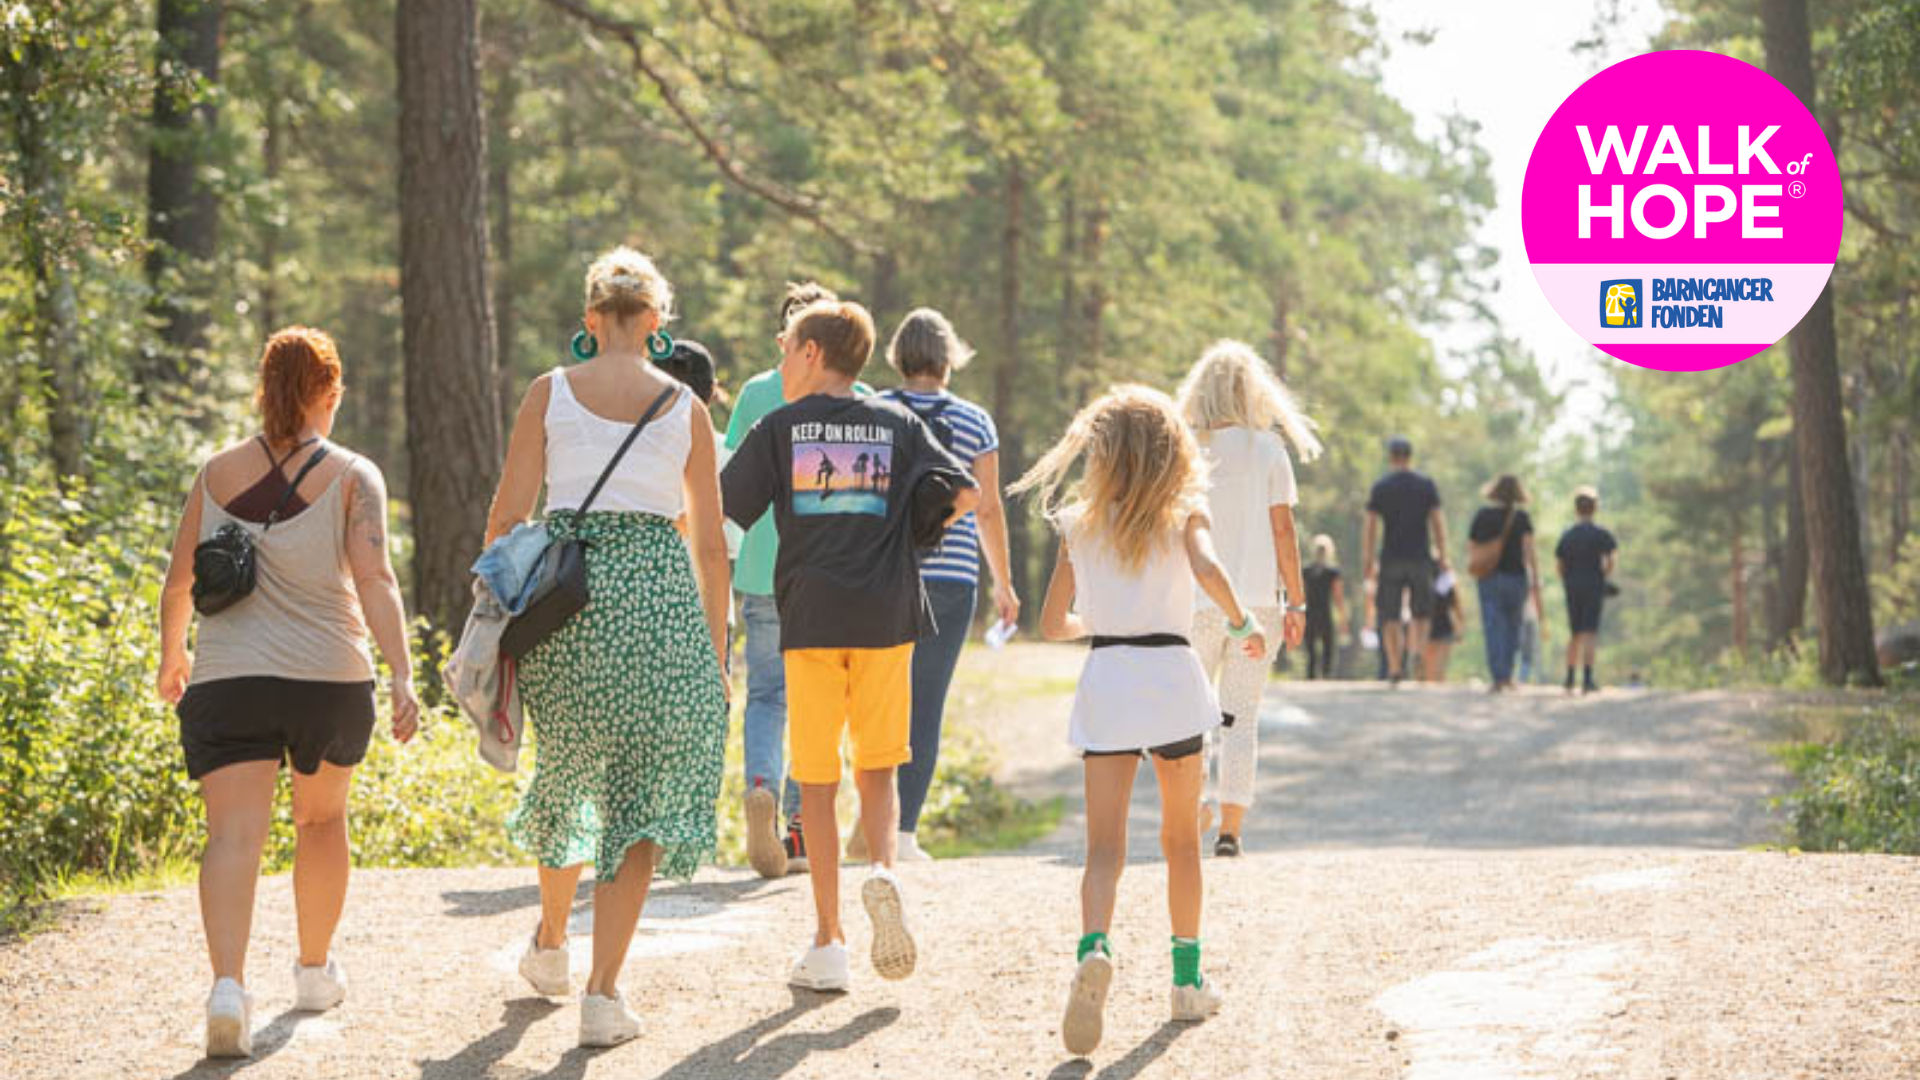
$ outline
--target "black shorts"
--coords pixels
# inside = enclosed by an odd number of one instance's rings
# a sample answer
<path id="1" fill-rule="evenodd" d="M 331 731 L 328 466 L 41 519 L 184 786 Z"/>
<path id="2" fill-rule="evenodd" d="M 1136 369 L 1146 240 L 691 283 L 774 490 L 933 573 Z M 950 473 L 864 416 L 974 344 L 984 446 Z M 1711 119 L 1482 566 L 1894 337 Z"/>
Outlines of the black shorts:
<path id="1" fill-rule="evenodd" d="M 1151 748 L 1107 751 L 1086 750 L 1082 752 L 1083 757 L 1103 757 L 1126 756 L 1144 757 L 1149 754 L 1165 760 L 1177 760 L 1199 754 L 1204 746 L 1204 735 L 1196 735 L 1191 737 Z"/>
<path id="2" fill-rule="evenodd" d="M 1571 633 L 1597 633 L 1600 625 L 1604 596 L 1604 582 L 1582 583 L 1568 582 L 1565 590 Z"/>
<path id="3" fill-rule="evenodd" d="M 1425 619 L 1431 615 L 1433 600 L 1433 576 L 1431 563 L 1426 560 L 1384 560 L 1378 572 L 1378 589 L 1375 600 L 1379 623 L 1383 626 L 1401 621 L 1403 592 L 1413 619 Z"/>
<path id="4" fill-rule="evenodd" d="M 366 754 L 375 717 L 374 685 L 371 681 L 346 683 L 294 680 L 265 676 L 246 676 L 190 685 L 176 708 L 188 776 L 196 780 L 221 767 L 246 762 L 291 760 L 294 770 L 311 776 L 323 761 L 342 767 L 356 766 Z"/>

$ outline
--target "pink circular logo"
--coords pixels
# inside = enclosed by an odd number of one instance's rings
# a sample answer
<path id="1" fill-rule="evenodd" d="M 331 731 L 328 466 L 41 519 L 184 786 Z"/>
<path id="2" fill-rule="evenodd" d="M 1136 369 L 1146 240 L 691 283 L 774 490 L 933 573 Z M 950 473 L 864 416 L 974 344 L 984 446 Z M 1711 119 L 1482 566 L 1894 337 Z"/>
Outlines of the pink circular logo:
<path id="1" fill-rule="evenodd" d="M 1584 82 L 1553 114 L 1533 149 L 1522 188 L 1522 224 L 1528 259 L 1545 296 L 1564 320 L 1598 349 L 1637 366 L 1668 371 L 1706 370 L 1737 363 L 1784 337 L 1816 300 L 1833 270 L 1843 227 L 1842 191 L 1835 157 L 1816 120 L 1793 93 L 1756 66 L 1713 52 L 1678 50 L 1647 54 L 1617 63 Z"/>

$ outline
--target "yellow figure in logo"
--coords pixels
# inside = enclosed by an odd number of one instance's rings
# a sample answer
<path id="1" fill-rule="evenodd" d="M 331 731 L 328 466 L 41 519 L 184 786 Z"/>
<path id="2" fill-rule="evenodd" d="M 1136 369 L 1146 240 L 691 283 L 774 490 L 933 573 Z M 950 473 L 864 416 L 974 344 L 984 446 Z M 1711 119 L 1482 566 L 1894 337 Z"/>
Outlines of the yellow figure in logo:
<path id="1" fill-rule="evenodd" d="M 1609 286 L 1605 298 L 1604 321 L 1608 327 L 1636 326 L 1637 300 L 1633 284 L 1619 283 Z"/>

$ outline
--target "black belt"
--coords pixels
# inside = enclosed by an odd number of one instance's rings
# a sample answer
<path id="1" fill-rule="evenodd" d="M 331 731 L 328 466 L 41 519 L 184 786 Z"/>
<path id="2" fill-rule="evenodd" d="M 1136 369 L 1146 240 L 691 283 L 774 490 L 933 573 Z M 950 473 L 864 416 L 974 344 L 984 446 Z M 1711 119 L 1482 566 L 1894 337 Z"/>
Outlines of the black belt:
<path id="1" fill-rule="evenodd" d="M 1116 636 L 1094 635 L 1091 640 L 1091 649 L 1099 649 L 1120 646 L 1131 646 L 1152 648 L 1185 647 L 1189 645 L 1188 639 L 1182 635 L 1170 633 L 1155 633 L 1135 636 Z"/>

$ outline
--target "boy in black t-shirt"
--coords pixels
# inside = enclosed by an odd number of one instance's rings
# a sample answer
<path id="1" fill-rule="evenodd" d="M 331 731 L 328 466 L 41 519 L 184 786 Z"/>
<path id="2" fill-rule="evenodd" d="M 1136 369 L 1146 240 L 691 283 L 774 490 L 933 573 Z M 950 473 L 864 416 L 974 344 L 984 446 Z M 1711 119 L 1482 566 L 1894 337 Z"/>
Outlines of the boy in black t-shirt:
<path id="1" fill-rule="evenodd" d="M 1598 689 L 1593 673 L 1597 649 L 1597 638 L 1607 581 L 1616 563 L 1617 544 L 1612 533 L 1593 522 L 1597 509 L 1597 492 L 1589 486 L 1576 490 L 1575 508 L 1579 521 L 1563 533 L 1556 548 L 1558 567 L 1565 588 L 1571 633 L 1568 649 L 1565 688 L 1569 694 L 1574 690 L 1575 665 L 1583 663 L 1582 692 L 1592 693 Z"/>
<path id="2" fill-rule="evenodd" d="M 909 760 L 912 644 L 930 622 L 914 544 L 914 521 L 932 499 L 947 507 L 946 523 L 971 511 L 979 499 L 968 473 L 909 408 L 883 399 L 854 397 L 855 379 L 873 351 L 872 319 L 859 304 L 823 300 L 796 313 L 781 339 L 784 406 L 764 416 L 747 435 L 721 474 L 725 513 L 744 528 L 772 509 L 780 543 L 773 576 L 787 686 L 791 774 L 802 788 L 802 817 L 818 922 L 815 938 L 792 971 L 791 984 L 817 990 L 845 990 L 849 983 L 848 960 L 839 918 L 838 834 L 835 801 L 841 770 L 841 732 L 850 736 L 861 819 L 874 867 L 861 896 L 874 925 L 872 963 L 883 978 L 901 979 L 913 971 L 917 951 L 906 926 L 900 886 L 891 872 L 897 841 L 896 767 Z"/>

